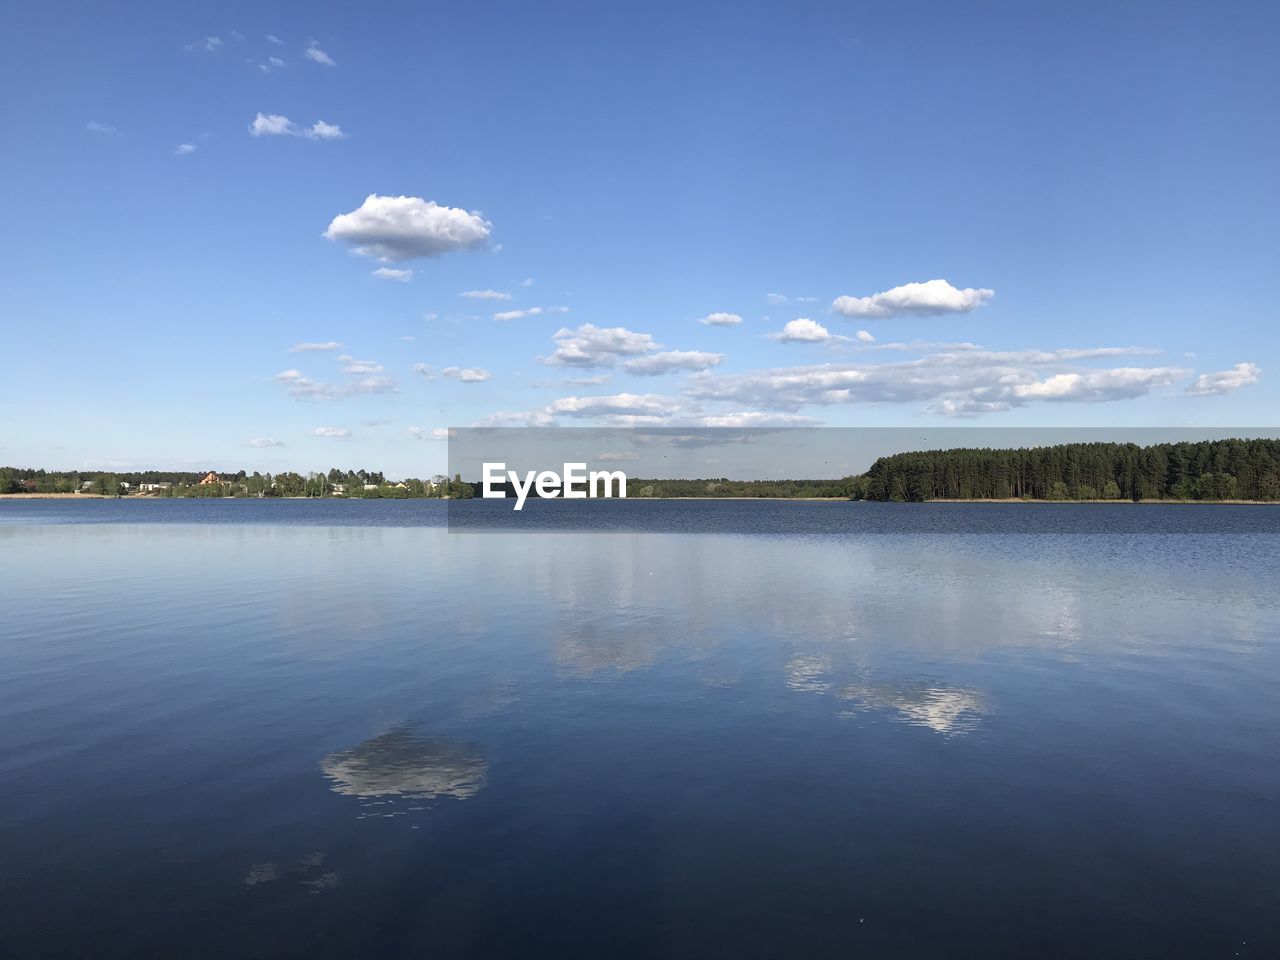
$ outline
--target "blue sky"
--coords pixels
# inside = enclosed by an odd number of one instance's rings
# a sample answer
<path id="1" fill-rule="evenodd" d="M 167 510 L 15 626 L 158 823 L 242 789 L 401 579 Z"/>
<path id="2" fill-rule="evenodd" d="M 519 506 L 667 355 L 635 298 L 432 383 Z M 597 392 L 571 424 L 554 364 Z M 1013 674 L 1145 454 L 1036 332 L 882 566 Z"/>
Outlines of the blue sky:
<path id="1" fill-rule="evenodd" d="M 1263 426 L 1275 423 L 1280 125 L 1280 7 L 1274 4 L 575 4 L 365 5 L 5 3 L 2 47 L 5 208 L 0 462 L 26 466 L 293 469 L 365 466 L 398 475 L 431 475 L 446 463 L 436 431 L 482 423 L 956 426 Z"/>

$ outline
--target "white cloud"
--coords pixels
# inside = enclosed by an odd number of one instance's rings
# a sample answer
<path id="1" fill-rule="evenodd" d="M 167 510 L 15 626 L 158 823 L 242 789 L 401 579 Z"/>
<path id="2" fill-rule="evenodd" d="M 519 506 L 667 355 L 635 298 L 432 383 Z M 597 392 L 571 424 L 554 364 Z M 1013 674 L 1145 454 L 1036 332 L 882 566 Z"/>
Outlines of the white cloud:
<path id="1" fill-rule="evenodd" d="M 635 356 L 655 350 L 660 347 L 650 334 L 633 332 L 621 327 L 609 328 L 600 328 L 588 323 L 574 330 L 562 328 L 552 336 L 558 347 L 551 355 L 542 359 L 545 364 L 584 367 L 612 366 L 619 356 Z"/>
<path id="2" fill-rule="evenodd" d="M 512 297 L 511 293 L 502 292 L 490 289 L 482 290 L 471 290 L 460 292 L 459 296 L 472 299 L 485 300 L 510 301 Z"/>
<path id="3" fill-rule="evenodd" d="M 330 351 L 342 348 L 342 344 L 335 341 L 330 341 L 326 342 L 303 342 L 296 344 L 290 348 L 290 352 L 313 352 Z"/>
<path id="4" fill-rule="evenodd" d="M 393 377 L 377 375 L 383 370 L 382 365 L 374 361 L 359 361 L 345 355 L 338 360 L 347 364 L 343 371 L 362 378 L 346 384 L 336 385 L 312 379 L 296 369 L 285 370 L 276 375 L 275 379 L 288 386 L 290 394 L 298 399 L 315 400 L 338 400 L 362 394 L 382 394 L 396 392 L 399 386 Z"/>
<path id="5" fill-rule="evenodd" d="M 611 378 L 611 374 L 601 374 L 596 376 L 573 378 L 567 378 L 562 380 L 562 384 L 574 386 L 590 386 L 601 385 L 608 382 Z"/>
<path id="6" fill-rule="evenodd" d="M 859 329 L 856 333 L 856 339 L 865 343 L 871 343 L 875 341 L 874 337 L 869 331 Z"/>
<path id="7" fill-rule="evenodd" d="M 697 351 L 670 351 L 657 353 L 627 361 L 623 367 L 629 373 L 648 376 L 659 375 L 679 370 L 702 371 L 718 365 L 724 361 L 725 355 L 716 353 Z"/>
<path id="8" fill-rule="evenodd" d="M 632 422 L 641 422 L 667 418 L 679 410 L 681 405 L 679 401 L 662 395 L 621 393 L 616 395 L 589 397 L 567 397 L 556 400 L 545 408 L 545 413 L 552 415 L 564 415 L 576 418 L 605 418 L 624 425 L 619 418 Z"/>
<path id="9" fill-rule="evenodd" d="M 194 41 L 185 45 L 185 49 L 189 51 L 203 50 L 207 52 L 217 52 L 225 43 L 217 36 L 208 36 L 198 40 Z"/>
<path id="10" fill-rule="evenodd" d="M 383 372 L 384 368 L 383 364 L 375 360 L 359 360 L 344 354 L 338 358 L 339 362 L 346 364 L 342 370 L 347 374 L 360 375 Z"/>
<path id="11" fill-rule="evenodd" d="M 534 281 L 533 277 L 527 277 L 520 281 L 519 286 L 524 287 L 528 287 L 533 285 Z"/>
<path id="12" fill-rule="evenodd" d="M 312 126 L 303 132 L 302 136 L 309 139 L 326 140 L 345 139 L 345 134 L 338 125 L 332 125 L 318 119 Z"/>
<path id="13" fill-rule="evenodd" d="M 265 35 L 265 39 L 269 42 L 276 45 L 283 45 L 283 41 L 276 36 L 271 34 Z"/>
<path id="14" fill-rule="evenodd" d="M 314 140 L 331 140 L 344 139 L 345 135 L 339 126 L 326 123 L 321 120 L 317 121 L 310 127 L 301 127 L 283 115 L 267 115 L 259 112 L 250 125 L 249 130 L 252 136 L 291 136 Z"/>
<path id="15" fill-rule="evenodd" d="M 991 351 L 968 347 L 936 352 L 915 360 L 873 364 L 830 364 L 768 369 L 735 376 L 704 376 L 690 383 L 688 393 L 697 400 L 728 401 L 768 410 L 796 411 L 803 407 L 861 403 L 926 403 L 935 412 L 958 416 L 972 416 L 1026 405 L 1031 402 L 1101 402 L 1142 396 L 1186 376 L 1186 371 L 1171 367 L 1132 367 L 1071 369 L 1068 365 L 1073 361 L 1147 352 L 1137 348 L 1043 351 Z"/>
<path id="16" fill-rule="evenodd" d="M 711 428 L 749 428 L 811 426 L 817 423 L 812 417 L 771 412 L 748 411 L 718 415 L 706 415 L 695 418 L 695 423 L 700 426 Z"/>
<path id="17" fill-rule="evenodd" d="M 765 298 L 766 302 L 771 305 L 781 305 L 788 302 L 788 296 L 778 293 L 766 293 Z"/>
<path id="18" fill-rule="evenodd" d="M 397 392 L 398 386 L 394 377 L 385 376 L 372 376 L 366 377 L 347 387 L 343 393 L 343 397 L 358 394 L 381 394 Z"/>
<path id="19" fill-rule="evenodd" d="M 403 261 L 421 257 L 432 258 L 449 252 L 482 247 L 487 239 L 493 226 L 477 214 L 457 208 L 445 207 L 418 197 L 403 196 L 395 197 L 370 194 L 357 210 L 334 217 L 324 234 L 327 239 L 350 243 L 358 253 L 387 261 Z"/>
<path id="20" fill-rule="evenodd" d="M 312 432 L 313 436 L 319 437 L 341 439 L 349 438 L 351 434 L 350 430 L 344 428 L 330 427 L 316 427 Z"/>
<path id="21" fill-rule="evenodd" d="M 292 134 L 297 128 L 288 118 L 281 115 L 265 115 L 259 112 L 250 126 L 250 131 L 253 136 Z"/>
<path id="22" fill-rule="evenodd" d="M 86 125 L 86 130 L 90 132 L 98 133 L 110 136 L 123 136 L 123 133 L 113 125 L 101 123 L 97 121 L 89 121 Z"/>
<path id="23" fill-rule="evenodd" d="M 632 451 L 604 451 L 596 454 L 593 460 L 601 462 L 627 462 L 634 461 L 639 459 L 639 453 Z"/>
<path id="24" fill-rule="evenodd" d="M 245 446 L 253 448 L 260 448 L 283 447 L 284 443 L 277 439 L 259 436 L 251 438 L 245 441 Z"/>
<path id="25" fill-rule="evenodd" d="M 304 52 L 304 56 L 309 60 L 318 64 L 331 67 L 336 65 L 334 60 L 324 51 L 318 46 L 317 41 L 311 40 Z"/>
<path id="26" fill-rule="evenodd" d="M 178 156 L 184 156 L 196 152 L 196 146 L 189 143 L 183 143 L 176 146 L 174 153 Z"/>
<path id="27" fill-rule="evenodd" d="M 381 267 L 372 271 L 372 275 L 381 279 L 403 282 L 408 282 L 413 278 L 414 272 L 412 269 L 401 269 L 395 268 Z"/>
<path id="28" fill-rule="evenodd" d="M 1260 379 L 1261 369 L 1256 363 L 1242 362 L 1228 370 L 1200 375 L 1187 389 L 1188 393 L 1197 396 L 1209 396 L 1230 393 L 1244 386 L 1256 383 Z"/>
<path id="29" fill-rule="evenodd" d="M 466 383 L 482 382 L 491 379 L 490 371 L 478 368 L 461 368 L 454 366 L 445 368 L 441 372 L 441 377 L 456 379 Z"/>
<path id="30" fill-rule="evenodd" d="M 493 319 L 497 321 L 510 321 L 538 315 L 556 313 L 567 313 L 570 309 L 565 306 L 559 306 L 547 307 L 536 306 L 528 308 L 493 313 Z"/>
<path id="31" fill-rule="evenodd" d="M 457 431 L 450 428 L 433 428 L 429 430 L 426 428 L 418 426 L 411 426 L 407 428 L 406 433 L 415 439 L 428 439 L 442 441 L 448 440 L 453 438 L 457 435 Z"/>
<path id="32" fill-rule="evenodd" d="M 270 67 L 278 68 L 282 68 L 286 66 L 286 61 L 279 57 L 275 56 L 268 56 L 268 63 Z"/>
<path id="33" fill-rule="evenodd" d="M 809 318 L 798 318 L 788 322 L 780 332 L 771 335 L 772 339 L 785 343 L 790 342 L 825 342 L 844 338 L 831 334 L 825 327 Z"/>
<path id="34" fill-rule="evenodd" d="M 706 325 L 721 326 L 734 326 L 742 323 L 742 317 L 736 313 L 716 312 L 699 319 L 699 323 Z"/>
<path id="35" fill-rule="evenodd" d="M 1000 389 L 1019 399 L 1039 399 L 1055 401 L 1099 402 L 1141 395 L 1148 392 L 1152 386 L 1166 384 L 1185 374 L 1182 370 L 1172 371 L 1168 368 L 1149 368 L 1124 367 L 1080 372 L 1061 373 Z"/>
<path id="36" fill-rule="evenodd" d="M 993 297 L 995 292 L 991 289 L 957 288 L 942 279 L 935 279 L 921 283 L 910 283 L 866 297 L 840 296 L 832 304 L 833 310 L 847 317 L 886 317 L 901 314 L 930 315 L 949 313 L 970 312 Z"/>
<path id="37" fill-rule="evenodd" d="M 508 412 L 498 412 L 484 417 L 476 422 L 476 426 L 495 427 L 499 426 L 512 427 L 549 426 L 554 425 L 554 417 L 542 410 L 534 411 Z"/>

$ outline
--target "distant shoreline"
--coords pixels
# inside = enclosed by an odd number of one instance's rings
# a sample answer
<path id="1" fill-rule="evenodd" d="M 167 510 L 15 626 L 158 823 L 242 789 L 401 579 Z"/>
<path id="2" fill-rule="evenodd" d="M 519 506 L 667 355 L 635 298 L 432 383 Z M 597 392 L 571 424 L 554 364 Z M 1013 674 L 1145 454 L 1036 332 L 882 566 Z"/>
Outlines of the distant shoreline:
<path id="1" fill-rule="evenodd" d="M 1078 504 L 1139 506 L 1146 505 L 1241 505 L 1280 506 L 1280 501 L 1231 499 L 1207 500 L 1147 499 L 1136 501 L 1122 499 L 1114 500 L 1091 499 L 1061 500 L 1010 498 L 1001 499 L 983 498 L 964 499 L 954 498 L 939 498 L 920 501 L 897 501 L 853 500 L 841 497 L 695 496 L 673 497 L 637 497 L 615 498 L 638 502 L 653 501 L 718 501 L 800 503 L 896 503 L 1060 505 Z M 315 497 L 168 497 L 128 495 L 120 497 L 109 495 L 85 493 L 0 493 L 0 500 L 102 500 L 155 501 L 258 500 L 322 500 L 352 502 L 367 500 L 438 500 L 452 503 L 452 498 L 404 497 L 397 498 Z"/>

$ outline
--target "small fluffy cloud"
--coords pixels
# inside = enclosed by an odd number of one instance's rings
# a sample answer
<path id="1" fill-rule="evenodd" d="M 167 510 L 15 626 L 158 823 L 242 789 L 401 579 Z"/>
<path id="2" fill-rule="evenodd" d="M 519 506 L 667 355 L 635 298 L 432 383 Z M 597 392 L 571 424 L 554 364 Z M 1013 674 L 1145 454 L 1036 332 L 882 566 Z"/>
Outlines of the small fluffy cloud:
<path id="1" fill-rule="evenodd" d="M 742 317 L 736 313 L 716 312 L 699 319 L 699 323 L 706 325 L 719 326 L 734 326 L 742 323 Z"/>
<path id="2" fill-rule="evenodd" d="M 867 331 L 859 329 L 856 333 L 856 339 L 864 343 L 872 343 L 876 340 L 873 335 Z"/>
<path id="3" fill-rule="evenodd" d="M 771 305 L 781 305 L 788 302 L 788 296 L 778 293 L 766 293 L 765 298 L 766 302 Z"/>
<path id="4" fill-rule="evenodd" d="M 441 372 L 441 377 L 456 379 L 465 383 L 483 382 L 491 378 L 490 372 L 480 368 L 462 368 L 454 366 L 445 368 Z"/>
<path id="5" fill-rule="evenodd" d="M 89 121 L 86 125 L 86 130 L 90 132 L 98 133 L 110 136 L 123 136 L 122 132 L 114 126 L 96 121 Z"/>
<path id="6" fill-rule="evenodd" d="M 265 39 L 269 42 L 276 45 L 283 45 L 283 41 L 276 36 L 271 34 L 265 35 Z"/>
<path id="7" fill-rule="evenodd" d="M 542 359 L 545 364 L 581 367 L 612 366 L 619 356 L 636 356 L 647 353 L 659 348 L 660 344 L 656 343 L 651 334 L 634 332 L 621 327 L 609 328 L 600 328 L 588 323 L 574 330 L 562 328 L 552 336 L 558 347 L 551 355 Z"/>
<path id="8" fill-rule="evenodd" d="M 543 314 L 562 313 L 568 312 L 569 308 L 565 306 L 559 306 L 547 307 L 535 306 L 529 308 L 498 312 L 493 315 L 493 319 L 499 321 L 510 321 Z"/>
<path id="9" fill-rule="evenodd" d="M 326 140 L 345 139 L 345 134 L 338 125 L 332 125 L 319 120 L 301 134 L 308 139 Z"/>
<path id="10" fill-rule="evenodd" d="M 1200 375 L 1187 389 L 1188 393 L 1197 396 L 1209 396 L 1230 393 L 1244 386 L 1256 383 L 1260 379 L 1261 369 L 1256 363 L 1242 362 L 1228 370 Z"/>
<path id="11" fill-rule="evenodd" d="M 254 437 L 245 441 L 245 446 L 253 448 L 260 448 L 283 447 L 284 443 L 280 440 L 268 437 Z"/>
<path id="12" fill-rule="evenodd" d="M 395 268 L 381 267 L 371 272 L 373 276 L 381 279 L 402 282 L 408 282 L 413 278 L 414 272 L 412 269 L 401 269 Z"/>
<path id="13" fill-rule="evenodd" d="M 218 50 L 224 45 L 224 41 L 218 36 L 208 36 L 198 40 L 194 41 L 185 45 L 185 49 L 189 51 L 203 51 L 212 53 Z"/>
<path id="14" fill-rule="evenodd" d="M 253 137 L 270 136 L 291 136 L 314 140 L 334 140 L 346 138 L 339 126 L 326 123 L 321 120 L 317 121 L 310 127 L 301 127 L 283 115 L 269 115 L 258 113 L 248 128 Z"/>
<path id="15" fill-rule="evenodd" d="M 318 437 L 341 439 L 349 438 L 351 434 L 350 430 L 344 428 L 330 427 L 317 427 L 312 431 L 312 435 Z"/>
<path id="16" fill-rule="evenodd" d="M 196 146 L 189 143 L 183 143 L 176 146 L 174 153 L 178 156 L 183 156 L 191 154 L 196 151 Z"/>
<path id="17" fill-rule="evenodd" d="M 343 372 L 355 375 L 362 375 L 383 372 L 384 368 L 383 364 L 374 360 L 359 360 L 344 354 L 337 359 L 344 364 Z"/>
<path id="18" fill-rule="evenodd" d="M 308 60 L 321 65 L 331 67 L 336 66 L 335 61 L 324 51 L 319 47 L 317 41 L 311 40 L 304 51 L 304 55 Z"/>
<path id="19" fill-rule="evenodd" d="M 809 318 L 798 318 L 788 322 L 780 332 L 770 335 L 779 342 L 826 342 L 835 339 L 842 339 L 830 333 L 827 328 Z"/>
<path id="20" fill-rule="evenodd" d="M 418 258 L 433 258 L 449 252 L 482 247 L 488 239 L 492 225 L 477 214 L 457 208 L 445 207 L 419 197 L 402 196 L 396 197 L 370 194 L 357 210 L 335 216 L 323 235 L 328 239 L 349 243 L 358 253 L 387 261 L 403 261 Z"/>
<path id="21" fill-rule="evenodd" d="M 623 367 L 629 373 L 647 376 L 659 375 L 679 370 L 702 371 L 718 365 L 724 361 L 725 355 L 716 353 L 697 351 L 667 351 L 637 358 L 626 362 Z"/>
<path id="22" fill-rule="evenodd" d="M 335 341 L 329 341 L 325 342 L 303 342 L 296 344 L 290 348 L 290 352 L 317 352 L 330 351 L 342 348 L 342 344 Z"/>
<path id="23" fill-rule="evenodd" d="M 930 315 L 970 312 L 994 297 L 992 289 L 956 288 L 944 279 L 935 279 L 921 283 L 910 283 L 865 297 L 839 296 L 832 304 L 833 310 L 847 317 L 885 317 L 903 314 Z"/>
<path id="24" fill-rule="evenodd" d="M 250 126 L 250 131 L 252 136 L 275 135 L 287 135 L 297 130 L 296 125 L 286 117 L 279 115 L 265 115 L 259 112 Z"/>
<path id="25" fill-rule="evenodd" d="M 502 292 L 490 289 L 482 290 L 470 290 L 459 293 L 459 296 L 472 299 L 483 300 L 510 301 L 512 297 L 511 293 Z"/>

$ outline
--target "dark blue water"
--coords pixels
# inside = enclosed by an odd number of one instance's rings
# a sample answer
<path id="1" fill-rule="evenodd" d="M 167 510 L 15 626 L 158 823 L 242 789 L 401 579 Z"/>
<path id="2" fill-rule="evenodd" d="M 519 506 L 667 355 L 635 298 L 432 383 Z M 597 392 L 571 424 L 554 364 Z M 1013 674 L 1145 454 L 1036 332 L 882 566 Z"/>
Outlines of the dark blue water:
<path id="1" fill-rule="evenodd" d="M 531 505 L 535 528 L 458 532 L 458 508 L 496 519 L 501 503 L 97 501 L 0 502 L 0 956 L 23 957 L 708 957 L 1274 957 L 1280 954 L 1280 624 L 1274 512 L 1262 507 L 1054 506 L 1031 522 L 1027 505 L 882 505 L 696 502 Z M 949 519 L 924 526 L 910 511 L 947 510 Z M 567 506 L 590 532 L 570 531 Z"/>

